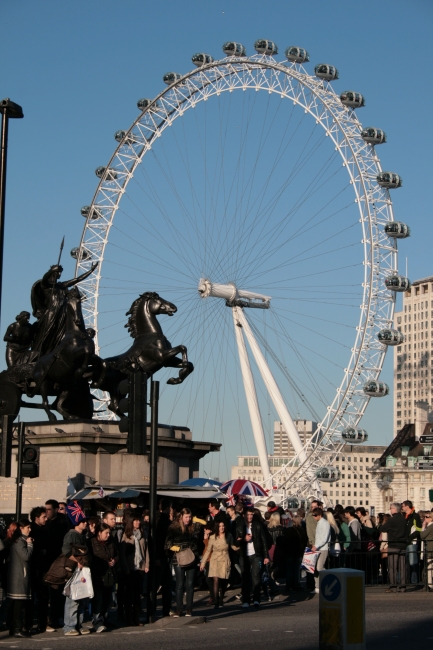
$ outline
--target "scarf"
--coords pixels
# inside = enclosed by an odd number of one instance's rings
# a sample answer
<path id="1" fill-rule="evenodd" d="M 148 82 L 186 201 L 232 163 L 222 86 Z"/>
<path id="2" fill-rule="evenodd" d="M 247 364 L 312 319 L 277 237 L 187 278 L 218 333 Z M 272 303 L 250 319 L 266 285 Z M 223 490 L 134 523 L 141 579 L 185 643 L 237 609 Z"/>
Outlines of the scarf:
<path id="1" fill-rule="evenodd" d="M 142 564 L 144 559 L 143 557 L 142 550 L 140 545 L 140 541 L 142 536 L 140 530 L 134 528 L 133 533 L 135 549 L 134 562 L 134 566 L 135 570 L 140 570 Z"/>

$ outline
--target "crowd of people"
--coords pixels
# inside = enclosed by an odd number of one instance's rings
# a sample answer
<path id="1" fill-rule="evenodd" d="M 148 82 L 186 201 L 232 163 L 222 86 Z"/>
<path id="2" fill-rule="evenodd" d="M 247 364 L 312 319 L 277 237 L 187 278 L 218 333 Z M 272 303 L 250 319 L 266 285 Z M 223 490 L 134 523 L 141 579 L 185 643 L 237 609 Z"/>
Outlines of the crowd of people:
<path id="1" fill-rule="evenodd" d="M 205 585 L 209 592 L 207 605 L 216 609 L 223 607 L 228 586 L 238 591 L 235 596 L 242 608 L 259 607 L 262 600 L 272 601 L 274 594 L 283 589 L 288 593 L 306 591 L 318 593 L 320 571 L 324 568 L 350 567 L 365 571 L 368 584 L 382 583 L 388 592 L 405 590 L 407 584 L 417 582 L 425 574 L 427 587 L 433 590 L 433 511 L 417 513 L 410 501 L 391 504 L 389 514 L 379 514 L 377 520 L 362 508 L 336 506 L 327 510 L 319 500 L 311 502 L 309 510 L 285 511 L 270 500 L 264 515 L 251 505 L 240 502 L 222 509 L 216 499 L 210 501 L 206 511 L 197 510 L 197 517 L 187 508 L 177 511 L 169 501 L 162 499 L 159 505 L 155 539 L 155 557 L 150 557 L 153 546 L 149 544 L 149 513 L 135 508 L 125 510 L 121 526 L 117 524 L 114 511 L 105 511 L 101 517 L 86 515 L 77 502 L 66 504 L 51 500 L 31 510 L 30 518 L 11 523 L 0 542 L 1 587 L 8 598 L 4 601 L 5 624 L 11 636 L 27 637 L 32 633 L 53 632 L 61 628 L 66 636 L 89 634 L 92 630 L 83 622 L 91 617 L 93 632 L 100 633 L 120 625 L 142 626 L 145 616 L 148 573 L 154 570 L 163 616 L 193 616 L 195 587 Z M 78 571 L 90 571 L 94 597 L 74 599 L 68 586 Z M 305 585 L 301 579 L 304 554 L 310 556 Z"/>

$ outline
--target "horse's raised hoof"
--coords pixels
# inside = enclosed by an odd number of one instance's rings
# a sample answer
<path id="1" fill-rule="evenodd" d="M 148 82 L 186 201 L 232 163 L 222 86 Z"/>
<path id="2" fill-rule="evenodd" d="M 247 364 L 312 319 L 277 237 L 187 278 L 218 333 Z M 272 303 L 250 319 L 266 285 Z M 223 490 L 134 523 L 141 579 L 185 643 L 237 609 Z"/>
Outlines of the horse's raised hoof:
<path id="1" fill-rule="evenodd" d="M 169 378 L 171 379 L 167 380 L 167 384 L 174 385 L 176 385 L 182 383 L 183 380 L 182 379 L 178 377 L 179 378 Z"/>

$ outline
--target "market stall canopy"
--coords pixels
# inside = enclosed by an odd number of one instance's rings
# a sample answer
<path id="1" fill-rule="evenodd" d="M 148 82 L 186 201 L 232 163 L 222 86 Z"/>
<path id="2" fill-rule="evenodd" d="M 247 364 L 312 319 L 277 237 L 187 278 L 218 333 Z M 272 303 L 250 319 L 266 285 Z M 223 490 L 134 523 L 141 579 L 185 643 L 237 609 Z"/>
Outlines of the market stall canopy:
<path id="1" fill-rule="evenodd" d="M 80 490 L 72 496 L 68 497 L 68 501 L 73 501 L 96 499 L 101 499 L 105 497 L 110 497 L 116 491 L 111 488 L 103 488 L 101 485 L 96 487 L 88 488 L 84 488 Z"/>
<path id="2" fill-rule="evenodd" d="M 180 483 L 179 486 L 198 487 L 221 487 L 222 483 L 213 479 L 207 478 L 191 478 Z"/>
<path id="3" fill-rule="evenodd" d="M 139 497 L 142 494 L 149 494 L 149 486 L 134 486 L 130 487 L 124 486 L 111 486 L 109 489 L 102 486 L 95 486 L 91 488 L 83 488 L 67 500 L 80 500 L 101 499 L 105 497 L 116 499 L 131 499 Z M 224 499 L 227 497 L 215 486 L 204 487 L 194 486 L 186 486 L 182 485 L 163 485 L 158 488 L 157 492 L 158 496 L 183 498 L 184 499 Z"/>

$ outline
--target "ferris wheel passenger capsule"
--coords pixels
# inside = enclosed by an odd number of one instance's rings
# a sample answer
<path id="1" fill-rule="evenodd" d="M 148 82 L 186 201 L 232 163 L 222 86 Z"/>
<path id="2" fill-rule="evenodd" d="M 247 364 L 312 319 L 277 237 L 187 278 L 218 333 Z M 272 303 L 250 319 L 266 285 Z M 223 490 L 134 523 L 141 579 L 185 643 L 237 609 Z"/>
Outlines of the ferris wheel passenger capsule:
<path id="1" fill-rule="evenodd" d="M 393 189 L 397 188 L 402 187 L 402 178 L 398 174 L 391 172 L 383 171 L 377 175 L 377 181 L 380 186 L 387 189 Z"/>
<path id="2" fill-rule="evenodd" d="M 367 432 L 363 429 L 353 428 L 355 427 L 347 426 L 343 431 L 341 435 L 344 441 L 350 444 L 360 444 L 368 440 L 368 436 Z"/>
<path id="3" fill-rule="evenodd" d="M 385 345 L 390 346 L 395 346 L 399 345 L 404 342 L 405 337 L 403 333 L 397 330 L 385 328 L 378 332 L 378 340 Z"/>
<path id="4" fill-rule="evenodd" d="M 371 380 L 365 384 L 363 388 L 363 392 L 367 395 L 371 397 L 381 397 L 385 396 L 389 394 L 389 387 L 386 383 L 379 381 L 375 380 Z"/>
<path id="5" fill-rule="evenodd" d="M 324 482 L 335 482 L 340 480 L 341 474 L 339 469 L 330 466 L 326 466 L 316 470 L 315 474 L 317 479 Z"/>
<path id="6" fill-rule="evenodd" d="M 199 67 L 209 63 L 213 63 L 214 59 L 211 55 L 204 53 L 197 53 L 192 56 L 192 60 L 193 64 Z"/>
<path id="7" fill-rule="evenodd" d="M 396 238 L 400 239 L 409 237 L 411 233 L 409 226 L 401 222 L 392 221 L 385 224 L 384 231 L 389 237 Z"/>
<path id="8" fill-rule="evenodd" d="M 302 63 L 310 61 L 309 53 L 303 48 L 295 46 L 289 46 L 285 51 L 285 56 L 289 61 L 297 63 Z"/>
<path id="9" fill-rule="evenodd" d="M 117 142 L 122 143 L 126 145 L 133 144 L 134 140 L 131 136 L 127 136 L 126 132 L 122 130 L 120 130 L 115 133 L 114 137 Z"/>
<path id="10" fill-rule="evenodd" d="M 345 91 L 340 94 L 340 99 L 343 105 L 354 109 L 365 106 L 365 99 L 363 95 L 354 91 Z"/>
<path id="11" fill-rule="evenodd" d="M 76 248 L 71 249 L 70 254 L 72 258 L 83 261 L 90 258 L 91 256 L 90 254 L 87 250 L 83 249 L 80 256 L 80 248 L 78 247 L 74 247 Z"/>
<path id="12" fill-rule="evenodd" d="M 396 274 L 390 276 L 385 279 L 385 284 L 388 290 L 396 292 L 403 292 L 407 291 L 411 288 L 411 284 L 409 279 L 404 276 L 400 276 Z"/>
<path id="13" fill-rule="evenodd" d="M 372 127 L 365 127 L 361 132 L 361 136 L 364 141 L 374 145 L 385 143 L 387 142 L 387 138 L 386 134 L 383 130 Z"/>
<path id="14" fill-rule="evenodd" d="M 158 102 L 154 102 L 154 100 L 146 98 L 143 98 L 137 101 L 137 107 L 140 111 L 144 111 L 148 108 L 150 112 L 155 111 L 159 108 Z"/>
<path id="15" fill-rule="evenodd" d="M 242 57 L 246 55 L 246 48 L 242 44 L 235 42 L 225 42 L 222 48 L 224 53 L 228 56 Z"/>
<path id="16" fill-rule="evenodd" d="M 316 76 L 324 80 L 329 81 L 335 80 L 339 78 L 339 74 L 337 68 L 331 65 L 327 64 L 319 64 L 315 66 L 314 72 Z"/>
<path id="17" fill-rule="evenodd" d="M 93 209 L 89 206 L 83 206 L 80 211 L 82 216 L 87 219 L 94 220 L 98 219 L 103 216 L 102 215 L 102 214 L 97 208 L 93 207 Z"/>
<path id="18" fill-rule="evenodd" d="M 112 169 L 105 167 L 99 167 L 95 170 L 95 174 L 100 178 L 105 180 L 109 182 L 117 179 L 117 172 L 113 169 Z"/>
<path id="19" fill-rule="evenodd" d="M 171 85 L 179 81 L 182 77 L 182 75 L 178 73 L 174 72 L 168 72 L 163 76 L 163 80 L 166 85 Z"/>
<path id="20" fill-rule="evenodd" d="M 254 48 L 258 54 L 262 54 L 270 56 L 278 54 L 278 47 L 273 41 L 264 39 L 258 39 L 254 44 Z"/>

